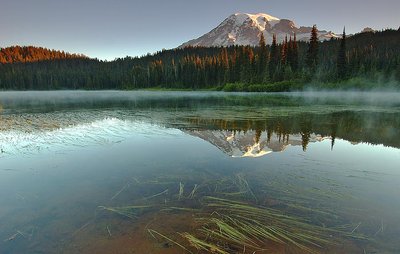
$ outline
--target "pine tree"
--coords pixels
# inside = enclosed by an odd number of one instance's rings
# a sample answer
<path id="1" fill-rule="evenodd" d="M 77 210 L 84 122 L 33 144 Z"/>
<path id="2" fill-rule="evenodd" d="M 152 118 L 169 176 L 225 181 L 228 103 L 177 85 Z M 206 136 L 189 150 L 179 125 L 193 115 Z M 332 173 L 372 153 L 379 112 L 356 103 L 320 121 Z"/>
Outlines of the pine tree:
<path id="1" fill-rule="evenodd" d="M 282 66 L 285 66 L 287 64 L 288 50 L 288 42 L 287 37 L 286 35 L 285 39 L 282 44 L 281 51 L 281 62 Z"/>
<path id="2" fill-rule="evenodd" d="M 240 66 L 241 67 L 240 76 L 240 82 L 245 83 L 250 83 L 250 82 L 253 78 L 253 67 L 254 53 L 251 47 L 249 46 L 243 46 L 242 49 L 241 56 L 242 58 Z"/>
<path id="3" fill-rule="evenodd" d="M 347 69 L 346 50 L 346 34 L 345 29 L 344 27 L 343 34 L 341 40 L 337 58 L 337 74 L 338 78 L 342 80 L 346 78 L 347 73 Z"/>
<path id="4" fill-rule="evenodd" d="M 299 63 L 299 59 L 298 46 L 296 36 L 296 34 L 295 33 L 293 39 L 292 44 L 293 42 L 292 49 L 291 64 L 290 64 L 293 71 L 297 71 Z"/>
<path id="5" fill-rule="evenodd" d="M 263 79 L 267 63 L 267 58 L 268 58 L 266 45 L 264 36 L 262 32 L 260 34 L 259 48 L 260 46 L 258 57 L 258 75 L 261 82 Z"/>
<path id="6" fill-rule="evenodd" d="M 273 38 L 273 40 L 271 46 L 270 52 L 269 71 L 270 78 L 273 79 L 273 77 L 277 69 L 277 67 L 279 63 L 279 51 L 276 39 L 276 35 L 274 33 Z"/>
<path id="7" fill-rule="evenodd" d="M 220 76 L 221 83 L 226 83 L 229 79 L 229 58 L 227 50 L 227 48 L 225 47 L 221 50 L 218 60 L 220 67 L 220 69 L 219 67 L 221 74 L 220 72 L 221 78 Z"/>
<path id="8" fill-rule="evenodd" d="M 307 56 L 306 63 L 308 67 L 311 71 L 315 71 L 316 67 L 318 64 L 318 31 L 316 25 L 314 25 L 312 29 L 311 34 Z"/>
<path id="9" fill-rule="evenodd" d="M 287 63 L 290 67 L 292 62 L 293 56 L 293 44 L 292 37 L 290 34 L 289 40 L 287 44 L 288 45 L 287 48 Z"/>

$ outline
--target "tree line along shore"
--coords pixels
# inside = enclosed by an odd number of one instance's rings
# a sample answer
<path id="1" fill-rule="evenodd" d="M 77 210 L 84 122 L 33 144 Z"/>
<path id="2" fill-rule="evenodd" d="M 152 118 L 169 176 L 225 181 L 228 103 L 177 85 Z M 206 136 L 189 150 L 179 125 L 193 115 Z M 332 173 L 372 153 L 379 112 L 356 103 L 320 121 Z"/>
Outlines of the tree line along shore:
<path id="1" fill-rule="evenodd" d="M 275 36 L 271 45 L 266 45 L 262 34 L 258 46 L 202 47 L 190 47 L 165 50 L 139 57 L 131 57 L 119 58 L 112 61 L 103 61 L 78 54 L 73 54 L 36 47 L 23 47 L 17 46 L 0 49 L 0 90 L 38 90 L 79 89 L 93 90 L 112 89 L 141 89 L 206 90 L 275 92 L 301 90 L 306 88 L 325 89 L 359 89 L 400 88 L 400 30 L 389 29 L 376 32 L 364 32 L 347 37 L 344 30 L 341 38 L 319 42 L 317 26 L 313 26 L 309 41 L 296 41 L 296 35 L 289 36 L 281 43 L 277 42 Z"/>

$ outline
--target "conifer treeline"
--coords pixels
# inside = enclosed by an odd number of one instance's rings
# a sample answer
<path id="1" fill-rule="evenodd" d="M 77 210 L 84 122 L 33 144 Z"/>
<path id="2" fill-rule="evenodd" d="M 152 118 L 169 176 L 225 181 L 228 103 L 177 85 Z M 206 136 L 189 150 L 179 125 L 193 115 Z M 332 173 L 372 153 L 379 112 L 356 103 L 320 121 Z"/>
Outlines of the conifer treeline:
<path id="1" fill-rule="evenodd" d="M 166 50 L 140 57 L 119 59 L 109 62 L 86 58 L 79 55 L 48 54 L 44 57 L 28 57 L 22 53 L 16 54 L 24 57 L 11 57 L 11 59 L 27 59 L 0 64 L 0 89 L 31 89 L 35 90 L 46 89 L 132 89 L 157 87 L 166 88 L 199 89 L 222 87 L 226 90 L 273 91 L 290 90 L 308 82 L 335 82 L 359 77 L 376 81 L 400 81 L 400 30 L 361 33 L 347 38 L 344 32 L 342 38 L 322 42 L 318 41 L 317 27 L 313 27 L 309 42 L 296 41 L 295 35 L 287 37 L 282 43 L 278 44 L 274 36 L 272 45 L 265 45 L 265 39 L 261 35 L 259 47 L 241 46 L 205 48 L 195 47 Z M 24 52 L 16 46 L 17 52 Z M 2 52 L 11 52 L 2 48 Z M 10 53 L 6 59 L 10 59 Z"/>
<path id="2" fill-rule="evenodd" d="M 80 54 L 73 54 L 67 53 L 63 51 L 49 50 L 41 47 L 25 46 L 27 47 L 16 46 L 5 48 L 0 48 L 0 63 L 16 63 L 23 62 L 21 63 L 30 62 L 34 62 L 46 60 L 68 59 L 77 58 L 88 58 L 84 55 Z"/>

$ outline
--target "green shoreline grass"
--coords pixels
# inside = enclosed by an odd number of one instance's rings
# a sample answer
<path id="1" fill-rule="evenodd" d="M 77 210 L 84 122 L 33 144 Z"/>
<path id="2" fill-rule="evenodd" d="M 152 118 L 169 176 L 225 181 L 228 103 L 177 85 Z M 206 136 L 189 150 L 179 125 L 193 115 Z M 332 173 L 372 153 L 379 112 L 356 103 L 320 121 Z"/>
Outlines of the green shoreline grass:
<path id="1" fill-rule="evenodd" d="M 185 88 L 179 87 L 167 87 L 159 86 L 144 88 L 137 88 L 127 87 L 120 89 L 115 90 L 122 91 L 167 91 L 186 92 L 201 91 L 205 92 L 210 91 L 235 92 L 287 92 L 316 91 L 375 91 L 373 92 L 382 91 L 387 91 L 391 92 L 400 90 L 400 83 L 395 81 L 391 82 L 382 82 L 378 80 L 373 80 L 357 77 L 350 79 L 332 82 L 311 81 L 307 81 L 300 79 L 258 84 L 259 83 L 227 83 L 221 86 L 215 86 L 200 88 L 193 88 L 189 87 Z M 108 89 L 78 89 L 76 90 L 91 91 L 97 91 L 110 90 Z M 4 90 L 0 89 L 0 91 L 50 91 L 48 90 Z M 67 89 L 59 88 L 54 90 L 69 90 Z"/>
<path id="2" fill-rule="evenodd" d="M 377 91 L 381 90 L 384 91 L 394 91 L 399 90 L 400 84 L 396 82 L 391 83 L 385 82 L 373 81 L 362 78 L 354 78 L 335 82 L 328 82 L 295 80 L 291 80 L 269 83 L 260 84 L 252 83 L 248 84 L 244 83 L 228 83 L 222 86 L 210 87 L 198 89 L 194 88 L 169 88 L 161 87 L 141 88 L 136 90 L 151 91 L 213 91 L 236 92 L 286 92 L 315 90 L 316 91 L 320 90 L 325 91 L 333 90 L 346 91 L 350 90 L 365 91 L 370 91 L 368 90 Z"/>

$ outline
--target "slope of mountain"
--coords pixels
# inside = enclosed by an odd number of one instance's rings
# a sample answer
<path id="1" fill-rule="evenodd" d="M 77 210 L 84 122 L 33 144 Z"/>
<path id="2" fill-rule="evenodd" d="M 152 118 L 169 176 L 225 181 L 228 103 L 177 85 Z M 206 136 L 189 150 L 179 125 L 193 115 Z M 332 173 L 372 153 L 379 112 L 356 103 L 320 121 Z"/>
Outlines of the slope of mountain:
<path id="1" fill-rule="evenodd" d="M 283 41 L 287 35 L 288 36 L 296 34 L 297 40 L 308 40 L 309 38 L 312 27 L 297 27 L 293 21 L 286 19 L 281 19 L 262 13 L 255 14 L 237 13 L 230 16 L 214 29 L 200 37 L 182 44 L 180 47 L 195 46 L 205 46 L 203 47 L 218 46 L 245 45 L 257 46 L 262 32 L 268 44 L 272 43 L 272 35 L 276 34 L 278 42 Z M 318 32 L 321 40 L 329 39 L 333 37 L 338 37 L 335 33 L 323 30 Z"/>

